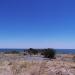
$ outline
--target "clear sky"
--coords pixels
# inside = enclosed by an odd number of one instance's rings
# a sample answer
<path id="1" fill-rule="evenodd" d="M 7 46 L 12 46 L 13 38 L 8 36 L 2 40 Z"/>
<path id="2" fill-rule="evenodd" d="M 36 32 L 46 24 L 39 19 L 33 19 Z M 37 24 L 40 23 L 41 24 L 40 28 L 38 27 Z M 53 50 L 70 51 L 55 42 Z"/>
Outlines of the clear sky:
<path id="1" fill-rule="evenodd" d="M 54 48 L 75 48 L 75 0 L 0 0 L 0 48 L 27 48 L 31 47 L 36 48 L 45 48 L 49 47 Z"/>

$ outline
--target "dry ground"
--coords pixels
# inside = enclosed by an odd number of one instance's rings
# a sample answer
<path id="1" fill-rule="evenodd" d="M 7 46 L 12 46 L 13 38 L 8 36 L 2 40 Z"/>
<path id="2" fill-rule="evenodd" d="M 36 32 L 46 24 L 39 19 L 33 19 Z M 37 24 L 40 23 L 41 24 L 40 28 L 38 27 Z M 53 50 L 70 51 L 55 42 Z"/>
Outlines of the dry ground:
<path id="1" fill-rule="evenodd" d="M 4 60 L 0 61 L 0 75 L 75 75 L 75 63 L 74 62 L 70 62 L 58 60 L 51 60 L 53 61 L 48 60 L 44 60 L 40 61 L 42 60 L 38 61 L 34 60 L 30 61 L 26 60 L 12 61 L 11 62 L 12 59 L 8 60 Z"/>

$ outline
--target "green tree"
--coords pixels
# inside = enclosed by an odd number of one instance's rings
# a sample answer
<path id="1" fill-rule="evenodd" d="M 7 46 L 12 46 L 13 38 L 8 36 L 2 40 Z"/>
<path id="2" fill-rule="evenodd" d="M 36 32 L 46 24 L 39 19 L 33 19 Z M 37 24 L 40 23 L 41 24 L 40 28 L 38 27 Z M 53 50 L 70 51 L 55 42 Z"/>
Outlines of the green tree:
<path id="1" fill-rule="evenodd" d="M 31 56 L 33 53 L 35 56 L 38 52 L 36 49 L 30 48 L 28 51 L 28 52 Z"/>
<path id="2" fill-rule="evenodd" d="M 44 49 L 41 54 L 45 57 L 48 58 L 52 59 L 56 57 L 55 56 L 56 53 L 54 49 L 48 48 L 49 49 Z"/>

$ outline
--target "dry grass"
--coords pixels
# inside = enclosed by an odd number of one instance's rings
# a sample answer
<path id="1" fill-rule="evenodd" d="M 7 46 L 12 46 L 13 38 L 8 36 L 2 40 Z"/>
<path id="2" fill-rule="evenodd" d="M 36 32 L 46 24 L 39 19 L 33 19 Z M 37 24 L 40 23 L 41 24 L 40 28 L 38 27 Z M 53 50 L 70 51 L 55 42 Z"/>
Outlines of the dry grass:
<path id="1" fill-rule="evenodd" d="M 26 61 L 12 62 L 8 62 L 6 61 L 2 63 L 2 67 L 0 64 L 0 75 L 53 75 L 51 74 L 56 75 L 55 73 L 58 73 L 56 74 L 61 75 L 56 71 L 62 71 L 63 69 L 67 71 L 68 70 L 73 69 L 75 72 L 75 68 L 73 67 L 75 67 L 75 63 L 64 62 L 60 61 L 38 61 L 40 62 L 36 61 L 32 61 L 28 62 L 30 61 Z M 2 71 L 4 73 L 5 71 L 5 74 L 2 74 Z M 75 75 L 75 74 L 71 74 L 74 75 Z M 67 75 L 66 73 L 65 75 Z M 70 73 L 69 75 L 71 75 Z"/>
<path id="2" fill-rule="evenodd" d="M 67 62 L 63 61 L 59 60 L 61 61 L 56 60 L 50 61 L 50 60 L 36 61 L 35 60 L 29 61 L 25 60 L 21 61 L 23 60 L 17 61 L 10 61 L 6 60 L 4 61 L 0 61 L 0 75 L 75 75 L 75 63 L 73 62 Z"/>

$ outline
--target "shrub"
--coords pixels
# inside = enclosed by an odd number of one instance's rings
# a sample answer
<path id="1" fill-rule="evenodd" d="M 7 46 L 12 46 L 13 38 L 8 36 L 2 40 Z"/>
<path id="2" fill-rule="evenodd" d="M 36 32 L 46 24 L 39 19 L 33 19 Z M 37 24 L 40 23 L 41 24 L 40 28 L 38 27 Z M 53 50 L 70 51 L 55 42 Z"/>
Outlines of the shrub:
<path id="1" fill-rule="evenodd" d="M 25 52 L 24 55 L 27 55 Z"/>
<path id="2" fill-rule="evenodd" d="M 44 49 L 41 54 L 45 57 L 48 58 L 52 59 L 56 57 L 55 56 L 56 53 L 54 49 Z"/>
<path id="3" fill-rule="evenodd" d="M 30 48 L 28 51 L 29 54 L 31 55 L 32 54 L 36 55 L 38 52 L 36 49 Z"/>
<path id="4" fill-rule="evenodd" d="M 75 61 L 75 54 L 72 59 L 73 61 L 74 63 Z"/>

